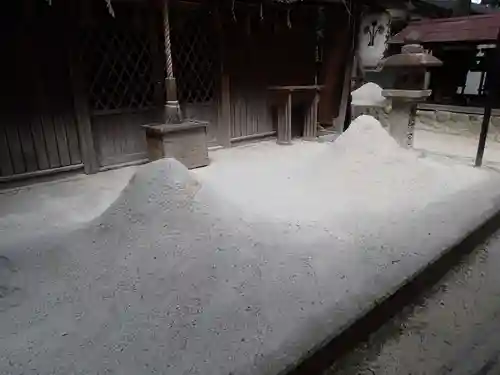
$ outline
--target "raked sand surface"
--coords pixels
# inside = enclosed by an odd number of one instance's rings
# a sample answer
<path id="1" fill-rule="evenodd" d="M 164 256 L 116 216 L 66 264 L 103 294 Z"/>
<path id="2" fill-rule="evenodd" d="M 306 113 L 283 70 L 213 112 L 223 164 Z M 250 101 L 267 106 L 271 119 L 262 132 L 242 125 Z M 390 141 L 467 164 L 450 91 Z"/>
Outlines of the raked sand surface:
<path id="1" fill-rule="evenodd" d="M 289 368 L 343 330 L 365 312 L 500 208 L 500 179 L 497 173 L 422 159 L 418 153 L 400 149 L 375 119 L 362 115 L 335 143 L 297 143 L 293 146 L 277 148 L 272 142 L 214 152 L 211 166 L 191 173 L 175 160 L 162 160 L 140 167 L 115 202 L 103 214 L 75 231 L 38 237 L 19 246 L 0 244 L 0 374 L 152 374 L 275 374 Z"/>

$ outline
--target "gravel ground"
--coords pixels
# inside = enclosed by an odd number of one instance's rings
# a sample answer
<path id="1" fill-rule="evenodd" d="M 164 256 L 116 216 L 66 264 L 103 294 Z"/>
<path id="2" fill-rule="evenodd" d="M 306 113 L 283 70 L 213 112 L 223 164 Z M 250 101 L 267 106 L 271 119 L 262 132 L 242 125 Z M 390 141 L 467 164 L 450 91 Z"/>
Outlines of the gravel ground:
<path id="1" fill-rule="evenodd" d="M 415 142 L 414 146 L 416 150 L 422 152 L 428 158 L 433 158 L 442 161 L 452 161 L 471 166 L 474 165 L 478 144 L 478 138 L 470 136 L 462 135 L 449 134 L 417 128 L 415 135 Z M 484 168 L 489 169 L 500 170 L 500 143 L 495 141 L 489 137 L 486 144 L 485 152 L 483 162 Z"/>
<path id="2" fill-rule="evenodd" d="M 500 233 L 499 231 L 452 270 L 436 285 L 413 305 L 408 307 L 401 313 L 371 336 L 369 340 L 337 363 L 325 375 L 379 375 L 468 374 L 486 375 L 500 373 L 499 359 L 500 347 L 500 274 L 497 269 L 500 262 Z"/>
<path id="3" fill-rule="evenodd" d="M 56 232 L 63 232 L 73 230 L 99 216 L 116 200 L 135 172 L 136 167 L 129 167 L 104 172 L 92 175 L 77 175 L 73 177 L 8 189 L 0 190 L 0 223 L 1 247 L 27 240 L 40 236 L 50 235 Z"/>

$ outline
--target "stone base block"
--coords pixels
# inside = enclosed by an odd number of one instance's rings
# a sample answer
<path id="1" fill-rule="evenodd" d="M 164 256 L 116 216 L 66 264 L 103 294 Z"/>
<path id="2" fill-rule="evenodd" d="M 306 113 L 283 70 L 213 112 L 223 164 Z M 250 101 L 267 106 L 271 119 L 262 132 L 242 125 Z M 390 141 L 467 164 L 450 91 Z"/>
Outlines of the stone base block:
<path id="1" fill-rule="evenodd" d="M 149 160 L 153 161 L 163 158 L 174 158 L 181 162 L 189 169 L 205 166 L 209 164 L 208 151 L 206 137 L 206 132 L 207 122 L 190 121 L 186 121 L 179 124 L 150 124 L 142 126 L 146 132 L 146 136 Z"/>

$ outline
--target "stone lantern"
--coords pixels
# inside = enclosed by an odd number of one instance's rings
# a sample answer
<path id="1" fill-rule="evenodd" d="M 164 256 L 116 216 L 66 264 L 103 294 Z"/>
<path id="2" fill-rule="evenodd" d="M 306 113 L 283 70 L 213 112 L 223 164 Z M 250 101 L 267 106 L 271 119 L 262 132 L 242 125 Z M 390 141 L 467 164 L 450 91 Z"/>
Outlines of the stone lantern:
<path id="1" fill-rule="evenodd" d="M 415 41 L 411 41 L 403 46 L 400 54 L 393 55 L 387 58 L 382 61 L 382 66 L 384 70 L 393 70 L 395 77 L 393 88 L 383 90 L 382 95 L 392 101 L 392 110 L 389 116 L 389 132 L 402 147 L 408 148 L 413 146 L 414 131 L 417 103 L 425 100 L 430 96 L 431 92 L 426 86 L 426 78 L 427 68 L 442 66 L 442 61 L 424 51 L 423 47 Z"/>

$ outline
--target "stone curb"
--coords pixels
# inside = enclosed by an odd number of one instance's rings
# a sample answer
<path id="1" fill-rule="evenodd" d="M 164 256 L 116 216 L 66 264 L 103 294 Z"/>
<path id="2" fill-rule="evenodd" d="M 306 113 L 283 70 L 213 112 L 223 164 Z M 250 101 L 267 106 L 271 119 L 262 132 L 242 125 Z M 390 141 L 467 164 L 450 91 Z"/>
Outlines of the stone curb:
<path id="1" fill-rule="evenodd" d="M 386 296 L 377 301 L 372 308 L 355 319 L 352 324 L 319 349 L 312 353 L 294 368 L 286 372 L 287 375 L 300 375 L 311 374 L 320 375 L 334 364 L 340 358 L 368 339 L 370 335 L 391 319 L 407 305 L 413 303 L 427 290 L 436 283 L 453 267 L 458 264 L 462 258 L 470 253 L 500 228 L 500 210 L 497 211 L 452 246 L 443 251 L 419 271 L 407 279 Z"/>

